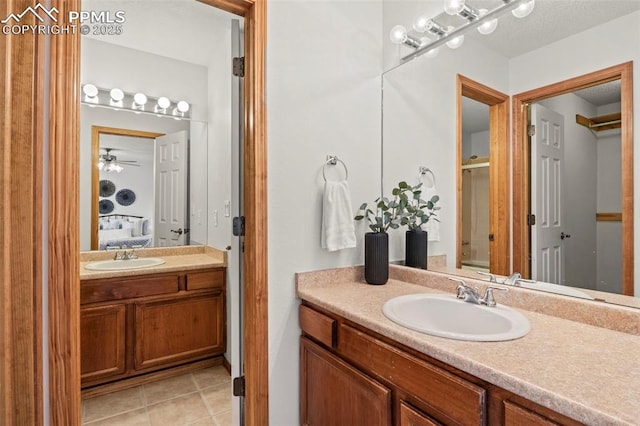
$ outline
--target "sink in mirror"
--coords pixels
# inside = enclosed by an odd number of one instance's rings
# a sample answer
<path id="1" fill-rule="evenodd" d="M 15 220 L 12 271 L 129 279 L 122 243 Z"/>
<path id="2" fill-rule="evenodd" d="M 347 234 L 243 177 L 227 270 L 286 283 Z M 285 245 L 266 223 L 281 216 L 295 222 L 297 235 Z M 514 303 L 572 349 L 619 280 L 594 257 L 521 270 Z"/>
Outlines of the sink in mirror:
<path id="1" fill-rule="evenodd" d="M 122 260 L 121 259 L 115 260 L 109 260 L 92 262 L 85 265 L 85 268 L 89 270 L 100 271 L 115 271 L 137 269 L 157 266 L 165 263 L 165 259 L 149 257 L 151 258 L 142 258 Z"/>
<path id="2" fill-rule="evenodd" d="M 487 342 L 513 340 L 525 336 L 530 330 L 530 324 L 527 318 L 517 311 L 502 305 L 491 307 L 478 305 L 462 301 L 451 295 L 412 294 L 392 298 L 383 305 L 383 312 L 385 316 L 394 322 L 410 329 L 435 336 L 458 340 L 477 341 Z"/>

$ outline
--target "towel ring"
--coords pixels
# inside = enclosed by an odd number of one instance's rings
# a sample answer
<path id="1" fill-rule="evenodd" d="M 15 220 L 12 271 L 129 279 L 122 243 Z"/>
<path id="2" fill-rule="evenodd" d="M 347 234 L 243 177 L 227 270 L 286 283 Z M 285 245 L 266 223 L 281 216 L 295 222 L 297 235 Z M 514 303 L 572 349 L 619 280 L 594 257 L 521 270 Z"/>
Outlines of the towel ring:
<path id="1" fill-rule="evenodd" d="M 326 173 L 325 175 L 326 168 L 327 166 L 332 165 L 337 165 L 338 161 L 344 167 L 345 173 L 345 180 L 348 180 L 348 170 L 346 164 L 336 156 L 327 155 L 327 160 L 324 165 L 322 171 L 323 178 L 325 182 L 327 182 Z"/>
<path id="2" fill-rule="evenodd" d="M 429 173 L 431 176 L 433 183 L 434 187 L 436 184 L 436 180 L 434 172 L 429 168 L 424 166 L 420 166 L 419 168 L 419 172 L 418 177 L 419 182 L 422 182 L 422 178 L 425 174 Z"/>

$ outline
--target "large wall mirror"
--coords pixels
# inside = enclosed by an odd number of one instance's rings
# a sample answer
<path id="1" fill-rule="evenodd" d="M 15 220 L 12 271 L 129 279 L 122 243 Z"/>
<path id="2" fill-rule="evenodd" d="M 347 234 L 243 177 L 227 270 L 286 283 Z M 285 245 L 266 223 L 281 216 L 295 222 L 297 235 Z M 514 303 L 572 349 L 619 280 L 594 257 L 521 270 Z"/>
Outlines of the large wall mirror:
<path id="1" fill-rule="evenodd" d="M 160 8 L 148 8 L 148 2 L 86 0 L 82 6 L 88 10 L 105 10 L 116 16 L 116 11 L 124 11 L 124 21 L 111 26 L 118 32 L 102 34 L 92 31 L 83 36 L 81 45 L 80 176 L 80 250 L 110 250 L 205 244 L 222 249 L 231 245 L 231 219 L 235 210 L 232 176 L 232 134 L 237 132 L 232 90 L 230 17 L 204 4 L 193 1 L 165 1 Z M 134 97 L 142 93 L 147 100 L 142 109 Z M 155 28 L 167 28 L 148 36 L 151 21 Z M 97 88 L 97 96 L 85 89 L 87 85 Z M 171 101 L 169 107 L 162 108 L 161 98 Z M 172 158 L 172 164 L 162 160 L 168 156 Z"/>
<path id="2" fill-rule="evenodd" d="M 633 123 L 640 115 L 632 109 L 634 99 L 640 99 L 639 88 L 631 89 L 631 79 L 638 69 L 640 42 L 640 3 L 624 1 L 560 1 L 536 0 L 533 12 L 524 19 L 516 19 L 510 12 L 500 17 L 495 33 L 483 36 L 474 30 L 466 33 L 463 45 L 453 50 L 443 45 L 437 51 L 411 58 L 412 47 L 385 43 L 384 59 L 387 70 L 383 76 L 383 191 L 387 192 L 400 181 L 420 182 L 420 167 L 433 171 L 441 201 L 437 237 L 429 239 L 428 254 L 435 257 L 429 268 L 482 279 L 477 271 L 509 276 L 514 271 L 538 281 L 530 287 L 639 307 L 640 282 L 633 255 L 639 239 L 634 236 L 633 199 L 638 199 L 633 190 L 633 160 L 640 156 L 633 152 Z M 558 173 L 557 192 L 540 190 L 554 187 L 549 167 L 545 170 L 528 146 L 538 139 L 560 134 L 559 127 L 543 118 L 528 135 L 527 120 L 540 118 L 543 107 L 560 113 L 566 149 Z M 417 17 L 424 15 L 444 20 L 460 17 L 443 17 L 443 2 L 388 2 L 384 2 L 384 31 L 400 24 L 408 28 L 409 36 L 420 37 L 411 27 Z M 547 243 L 537 232 L 535 224 L 551 218 L 542 211 L 541 202 L 549 212 L 558 212 L 552 240 Z M 390 241 L 390 260 L 401 262 L 404 258 L 404 232 L 393 232 Z M 506 118 L 496 118 L 500 95 L 508 96 Z M 500 2 L 467 0 L 472 7 L 490 9 Z M 479 95 L 480 88 L 497 96 L 493 101 Z M 492 264 L 491 258 L 496 251 L 505 264 Z M 564 203 L 552 209 L 549 203 L 555 199 Z M 498 140 L 506 132 L 506 147 Z"/>

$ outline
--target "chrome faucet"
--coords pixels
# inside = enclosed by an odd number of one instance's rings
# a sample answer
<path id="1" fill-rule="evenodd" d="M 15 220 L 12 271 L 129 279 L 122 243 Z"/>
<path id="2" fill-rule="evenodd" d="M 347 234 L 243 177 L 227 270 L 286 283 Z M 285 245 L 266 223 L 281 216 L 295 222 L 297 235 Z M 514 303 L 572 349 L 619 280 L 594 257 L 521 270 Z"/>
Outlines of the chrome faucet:
<path id="1" fill-rule="evenodd" d="M 505 279 L 502 283 L 502 284 L 514 286 L 519 286 L 520 281 L 521 282 L 532 283 L 532 284 L 537 282 L 536 281 L 523 278 L 522 277 L 520 273 L 516 272 L 513 273 L 513 274 L 506 278 Z"/>
<path id="2" fill-rule="evenodd" d="M 466 302 L 481 305 L 485 305 L 489 307 L 496 307 L 496 302 L 493 293 L 494 290 L 503 291 L 507 291 L 509 289 L 490 286 L 486 288 L 484 296 L 481 297 L 478 288 L 474 288 L 467 286 L 463 280 L 451 277 L 448 279 L 460 283 L 456 288 L 456 297 L 465 301 Z"/>
<path id="3" fill-rule="evenodd" d="M 137 259 L 138 257 L 136 253 L 135 254 L 135 249 L 129 250 L 131 251 L 124 250 L 123 253 L 119 255 L 117 251 L 116 252 L 114 256 L 114 260 L 124 260 Z"/>
<path id="4" fill-rule="evenodd" d="M 497 275 L 487 272 L 481 271 L 477 271 L 478 274 L 489 277 L 489 282 L 494 283 L 498 283 L 496 276 Z"/>

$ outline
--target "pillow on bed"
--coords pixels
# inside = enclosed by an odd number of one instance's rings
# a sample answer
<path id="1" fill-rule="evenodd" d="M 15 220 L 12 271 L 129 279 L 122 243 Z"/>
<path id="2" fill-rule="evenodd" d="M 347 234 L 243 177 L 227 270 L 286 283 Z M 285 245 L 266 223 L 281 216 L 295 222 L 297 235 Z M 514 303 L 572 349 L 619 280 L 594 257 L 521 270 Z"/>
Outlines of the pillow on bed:
<path id="1" fill-rule="evenodd" d="M 112 229 L 110 230 L 99 230 L 99 240 L 105 241 L 106 240 L 114 240 L 126 238 L 132 238 L 132 229 Z"/>
<path id="2" fill-rule="evenodd" d="M 133 238 L 134 237 L 138 237 L 142 235 L 142 219 L 136 219 L 132 218 L 127 221 L 123 222 L 122 227 L 124 229 L 131 229 Z"/>

